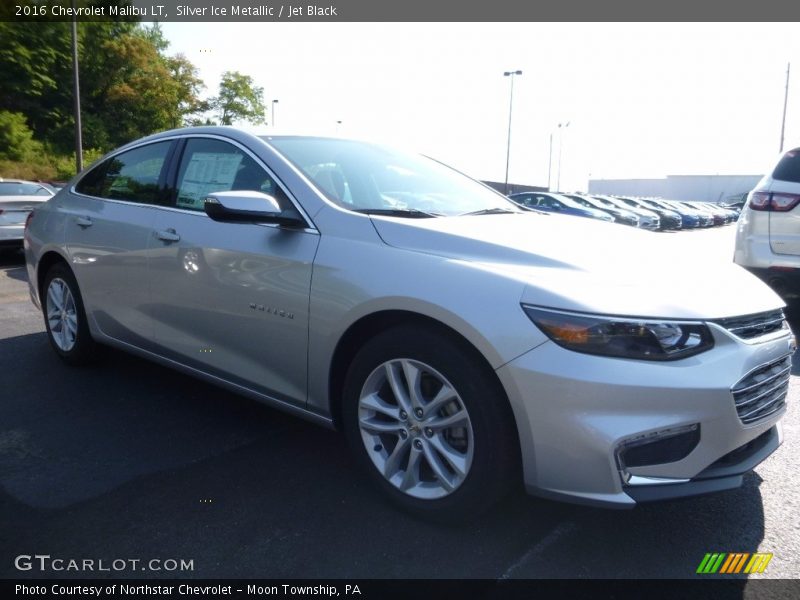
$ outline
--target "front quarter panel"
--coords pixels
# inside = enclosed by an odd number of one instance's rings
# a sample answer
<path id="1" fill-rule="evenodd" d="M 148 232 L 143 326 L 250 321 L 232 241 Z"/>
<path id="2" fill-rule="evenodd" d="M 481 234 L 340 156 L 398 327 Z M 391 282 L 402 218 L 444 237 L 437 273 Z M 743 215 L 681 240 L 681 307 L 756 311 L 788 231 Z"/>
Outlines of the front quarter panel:
<path id="1" fill-rule="evenodd" d="M 359 231 L 345 237 L 335 234 L 322 236 L 314 268 L 310 308 L 309 371 L 309 407 L 328 414 L 330 402 L 328 388 L 331 361 L 339 341 L 351 326 L 364 317 L 382 311 L 406 311 L 436 320 L 461 334 L 485 357 L 491 367 L 495 369 L 544 342 L 546 338 L 531 322 L 519 306 L 525 284 L 490 268 L 492 267 L 389 246 L 381 241 L 367 217 L 349 215 L 349 219 Z M 317 220 L 322 230 L 330 230 L 322 213 Z"/>

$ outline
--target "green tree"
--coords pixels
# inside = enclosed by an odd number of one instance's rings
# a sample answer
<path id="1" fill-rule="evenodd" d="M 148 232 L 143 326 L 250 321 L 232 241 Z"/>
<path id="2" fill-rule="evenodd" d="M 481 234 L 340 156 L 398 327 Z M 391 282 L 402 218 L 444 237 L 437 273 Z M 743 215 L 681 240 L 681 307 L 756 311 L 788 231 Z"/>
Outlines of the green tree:
<path id="1" fill-rule="evenodd" d="M 5 111 L 0 111 L 0 158 L 18 161 L 27 160 L 42 151 L 41 144 L 33 140 L 33 133 L 28 126 L 25 116 L 21 113 Z"/>
<path id="2" fill-rule="evenodd" d="M 223 74 L 219 89 L 219 95 L 210 102 L 218 113 L 220 124 L 225 125 L 231 125 L 236 121 L 244 120 L 254 124 L 264 123 L 266 110 L 263 101 L 263 88 L 254 85 L 252 77 L 233 71 L 228 71 Z"/>
<path id="3" fill-rule="evenodd" d="M 79 22 L 79 52 L 84 143 L 86 147 L 104 150 L 154 132 L 184 125 L 210 107 L 199 98 L 203 85 L 192 62 L 180 55 L 172 57 L 165 54 L 169 44 L 158 26 L 146 28 L 135 22 Z M 19 23 L 0 21 L 0 105 L 5 110 L 24 115 L 35 138 L 61 154 L 72 150 L 74 135 L 70 23 L 53 22 Z"/>

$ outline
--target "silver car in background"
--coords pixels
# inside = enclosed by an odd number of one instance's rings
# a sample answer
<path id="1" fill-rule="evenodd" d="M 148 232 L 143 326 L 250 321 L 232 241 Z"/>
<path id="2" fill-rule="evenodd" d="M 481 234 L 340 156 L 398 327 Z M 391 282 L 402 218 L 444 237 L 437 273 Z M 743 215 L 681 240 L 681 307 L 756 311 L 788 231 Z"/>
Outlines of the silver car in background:
<path id="1" fill-rule="evenodd" d="M 120 348 L 344 432 L 358 463 L 389 498 L 409 512 L 439 520 L 463 519 L 484 510 L 521 482 L 534 495 L 625 509 L 643 501 L 678 497 L 737 487 L 744 475 L 779 446 L 794 338 L 783 317 L 781 300 L 756 278 L 734 264 L 706 268 L 698 255 L 682 254 L 666 238 L 614 224 L 521 210 L 505 197 L 433 160 L 360 141 L 299 137 L 258 137 L 230 128 L 193 128 L 166 132 L 131 143 L 100 160 L 35 212 L 26 229 L 25 243 L 31 298 L 42 309 L 51 346 L 69 364 L 87 363 L 100 343 Z"/>
<path id="2" fill-rule="evenodd" d="M 758 276 L 786 299 L 796 301 L 800 296 L 800 207 L 800 148 L 794 148 L 781 155 L 773 169 L 761 179 L 754 189 L 750 192 L 738 218 L 734 261 Z"/>
<path id="3" fill-rule="evenodd" d="M 53 196 L 51 189 L 45 185 L 35 182 L 16 179 L 0 179 L 0 250 L 8 249 L 15 250 L 21 249 L 23 245 L 23 238 L 24 224 L 32 210 L 38 205 Z"/>

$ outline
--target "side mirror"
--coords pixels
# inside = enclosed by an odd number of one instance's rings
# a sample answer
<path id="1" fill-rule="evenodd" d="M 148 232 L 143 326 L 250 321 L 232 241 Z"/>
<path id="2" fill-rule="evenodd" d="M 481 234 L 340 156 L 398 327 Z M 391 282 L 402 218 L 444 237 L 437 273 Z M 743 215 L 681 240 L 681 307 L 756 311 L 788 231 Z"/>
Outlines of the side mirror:
<path id="1" fill-rule="evenodd" d="M 214 221 L 234 223 L 276 223 L 288 226 L 303 227 L 305 223 L 299 213 L 293 209 L 283 211 L 275 198 L 262 192 L 241 190 L 242 191 L 224 191 L 211 193 L 205 198 L 204 209 L 207 215 Z"/>

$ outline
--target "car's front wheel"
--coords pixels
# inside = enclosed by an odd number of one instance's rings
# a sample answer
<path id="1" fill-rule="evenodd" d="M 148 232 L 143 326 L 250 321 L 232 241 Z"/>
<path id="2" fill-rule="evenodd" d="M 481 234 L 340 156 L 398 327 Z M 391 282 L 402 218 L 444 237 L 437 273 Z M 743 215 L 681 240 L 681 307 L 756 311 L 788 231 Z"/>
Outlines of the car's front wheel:
<path id="1" fill-rule="evenodd" d="M 51 267 L 46 273 L 42 290 L 42 306 L 47 334 L 52 347 L 65 362 L 76 365 L 88 363 L 95 357 L 95 344 L 89 330 L 82 299 L 78 285 L 72 272 L 65 264 L 58 263 Z"/>
<path id="2" fill-rule="evenodd" d="M 353 360 L 345 382 L 342 414 L 344 429 L 351 447 L 373 480 L 401 507 L 417 515 L 442 521 L 457 521 L 477 515 L 504 495 L 518 477 L 518 444 L 511 411 L 502 389 L 489 368 L 476 353 L 463 342 L 433 328 L 413 326 L 386 331 L 366 343 Z"/>

